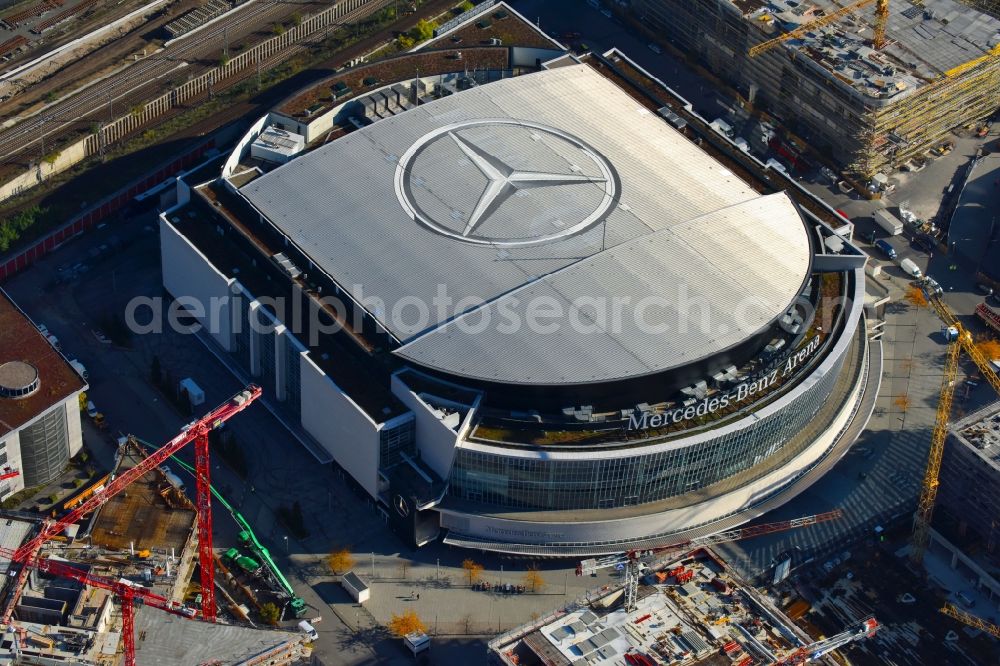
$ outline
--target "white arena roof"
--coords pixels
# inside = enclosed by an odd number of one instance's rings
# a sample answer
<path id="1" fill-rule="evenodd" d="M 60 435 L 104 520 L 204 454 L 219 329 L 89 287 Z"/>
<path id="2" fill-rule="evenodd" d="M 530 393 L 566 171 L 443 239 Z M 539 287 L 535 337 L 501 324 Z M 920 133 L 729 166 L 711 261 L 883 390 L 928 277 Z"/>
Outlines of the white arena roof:
<path id="1" fill-rule="evenodd" d="M 796 300 L 810 271 L 811 251 L 807 229 L 791 200 L 784 194 L 761 195 L 591 67 L 580 65 L 524 75 L 455 94 L 386 119 L 327 144 L 249 183 L 240 191 L 319 267 L 372 313 L 400 343 L 397 355 L 442 372 L 502 383 L 555 385 L 604 382 L 659 372 L 718 354 L 761 332 Z M 501 324 L 525 320 L 529 307 L 548 311 L 544 328 Z M 592 309 L 616 297 L 624 315 L 599 321 Z M 641 307 L 641 320 L 669 332 L 656 335 L 635 323 Z"/>

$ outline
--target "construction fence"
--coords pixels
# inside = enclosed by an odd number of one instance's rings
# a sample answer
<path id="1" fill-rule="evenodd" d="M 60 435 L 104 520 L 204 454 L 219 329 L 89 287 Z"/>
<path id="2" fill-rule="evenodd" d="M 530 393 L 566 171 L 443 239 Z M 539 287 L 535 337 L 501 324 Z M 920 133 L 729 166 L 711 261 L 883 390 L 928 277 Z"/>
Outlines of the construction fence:
<path id="1" fill-rule="evenodd" d="M 215 139 L 210 139 L 167 164 L 135 181 L 109 196 L 16 255 L 0 260 L 0 283 L 13 276 L 58 247 L 124 207 L 139 194 L 153 187 L 174 175 L 199 163 L 209 151 L 215 147 Z"/>

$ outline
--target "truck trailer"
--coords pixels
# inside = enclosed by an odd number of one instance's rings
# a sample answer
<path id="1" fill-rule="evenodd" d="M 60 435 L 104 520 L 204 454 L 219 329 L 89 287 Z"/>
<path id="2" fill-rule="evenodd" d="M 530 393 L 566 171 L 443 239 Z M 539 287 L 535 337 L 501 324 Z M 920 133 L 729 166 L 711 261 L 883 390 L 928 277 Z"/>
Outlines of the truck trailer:
<path id="1" fill-rule="evenodd" d="M 903 230 L 903 222 L 897 217 L 889 213 L 887 209 L 879 209 L 874 212 L 873 216 L 875 223 L 891 236 L 899 235 Z"/>

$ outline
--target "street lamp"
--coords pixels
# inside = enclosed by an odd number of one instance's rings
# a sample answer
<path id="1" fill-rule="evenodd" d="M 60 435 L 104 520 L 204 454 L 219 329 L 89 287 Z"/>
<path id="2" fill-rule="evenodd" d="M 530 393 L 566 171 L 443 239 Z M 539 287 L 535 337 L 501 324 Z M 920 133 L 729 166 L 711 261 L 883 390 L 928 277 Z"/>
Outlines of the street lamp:
<path id="1" fill-rule="evenodd" d="M 288 537 L 287 535 L 283 536 L 286 549 L 286 555 L 290 554 L 289 553 L 289 546 Z"/>

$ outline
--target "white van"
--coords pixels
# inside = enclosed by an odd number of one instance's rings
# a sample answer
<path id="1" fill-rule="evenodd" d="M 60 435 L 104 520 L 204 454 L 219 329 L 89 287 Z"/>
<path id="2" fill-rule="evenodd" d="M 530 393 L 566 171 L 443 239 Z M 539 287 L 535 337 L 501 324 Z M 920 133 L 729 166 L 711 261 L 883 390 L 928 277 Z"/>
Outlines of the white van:
<path id="1" fill-rule="evenodd" d="M 95 405 L 92 401 L 87 401 L 87 414 L 91 419 L 97 416 L 98 412 Z"/>
<path id="2" fill-rule="evenodd" d="M 922 272 L 915 262 L 907 258 L 900 261 L 900 268 L 907 274 L 916 279 L 921 279 L 923 276 Z"/>
<path id="3" fill-rule="evenodd" d="M 710 126 L 718 133 L 729 138 L 734 138 L 735 133 L 731 125 L 722 118 L 717 118 L 710 123 Z"/>
<path id="4" fill-rule="evenodd" d="M 318 640 L 318 634 L 314 627 L 307 620 L 303 620 L 298 623 L 298 627 L 302 633 L 306 634 L 312 641 Z"/>
<path id="5" fill-rule="evenodd" d="M 84 365 L 75 359 L 68 361 L 73 368 L 85 381 L 89 379 L 89 374 Z"/>

